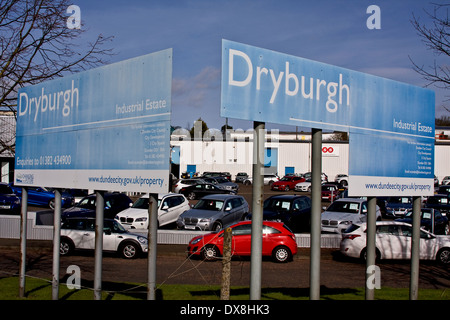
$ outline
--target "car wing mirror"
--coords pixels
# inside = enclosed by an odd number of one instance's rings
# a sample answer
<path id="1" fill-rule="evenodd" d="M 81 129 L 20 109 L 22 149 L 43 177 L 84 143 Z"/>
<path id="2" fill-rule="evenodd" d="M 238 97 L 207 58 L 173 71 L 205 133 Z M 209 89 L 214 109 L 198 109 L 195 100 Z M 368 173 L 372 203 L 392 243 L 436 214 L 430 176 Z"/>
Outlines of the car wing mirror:
<path id="1" fill-rule="evenodd" d="M 160 209 L 164 210 L 168 210 L 169 208 L 169 206 L 168 205 L 165 205 Z"/>
<path id="2" fill-rule="evenodd" d="M 103 230 L 106 235 L 111 235 L 112 232 L 110 228 L 104 228 Z"/>

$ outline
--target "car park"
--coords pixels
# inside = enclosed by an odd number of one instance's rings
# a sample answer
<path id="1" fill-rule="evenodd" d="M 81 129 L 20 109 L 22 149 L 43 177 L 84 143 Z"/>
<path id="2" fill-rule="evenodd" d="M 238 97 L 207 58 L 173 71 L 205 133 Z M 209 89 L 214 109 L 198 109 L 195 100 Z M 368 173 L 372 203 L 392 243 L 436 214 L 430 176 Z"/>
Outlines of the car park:
<path id="1" fill-rule="evenodd" d="M 437 194 L 427 198 L 425 205 L 426 208 L 433 208 L 438 210 L 444 215 L 448 216 L 450 211 L 450 194 Z"/>
<path id="2" fill-rule="evenodd" d="M 398 196 L 394 197 L 388 197 L 386 201 L 386 217 L 389 218 L 399 218 L 404 217 L 407 211 L 411 209 L 412 209 L 412 197 L 405 197 Z"/>
<path id="3" fill-rule="evenodd" d="M 321 199 L 324 201 L 331 201 L 331 202 L 339 198 L 340 192 L 338 187 L 336 184 L 332 184 L 326 183 L 327 184 L 322 184 L 321 189 Z"/>
<path id="4" fill-rule="evenodd" d="M 217 194 L 212 194 L 204 197 L 197 202 L 190 210 L 186 211 L 180 215 L 177 221 L 177 226 L 179 229 L 202 230 L 213 230 L 217 231 L 228 226 L 245 219 L 249 212 L 249 207 L 247 201 L 241 196 L 237 195 Z"/>
<path id="5" fill-rule="evenodd" d="M 48 207 L 54 210 L 55 204 L 55 194 L 53 190 L 47 188 L 41 187 L 27 187 L 28 195 L 28 204 L 31 205 Z M 65 208 L 72 206 L 74 203 L 74 198 L 70 195 L 65 193 L 61 193 L 62 203 L 62 207 Z M 11 184 L 9 184 L 14 193 L 21 199 L 22 197 L 22 187 L 18 187 Z"/>
<path id="6" fill-rule="evenodd" d="M 275 262 L 286 262 L 291 261 L 293 256 L 298 252 L 295 236 L 283 223 L 264 221 L 262 229 L 262 256 L 270 256 Z M 199 256 L 206 260 L 214 260 L 223 255 L 224 230 L 195 237 L 189 242 L 188 249 L 189 256 Z M 232 239 L 231 252 L 233 256 L 251 256 L 251 221 L 244 221 L 230 226 L 232 233 Z"/>
<path id="7" fill-rule="evenodd" d="M 0 214 L 20 214 L 21 206 L 21 202 L 19 198 L 13 191 L 11 187 L 6 183 L 0 183 Z"/>
<path id="8" fill-rule="evenodd" d="M 202 183 L 204 184 L 200 184 L 184 187 L 180 189 L 179 193 L 184 195 L 187 199 L 192 200 L 198 199 L 203 197 L 207 195 L 216 194 L 236 194 L 236 192 L 234 191 L 225 189 L 213 184 L 207 183 Z"/>
<path id="9" fill-rule="evenodd" d="M 164 226 L 176 222 L 180 214 L 181 214 L 185 211 L 190 209 L 188 200 L 182 194 L 171 193 L 167 194 L 158 194 L 158 227 Z M 118 213 L 115 218 L 118 221 L 127 229 L 132 230 L 147 230 L 149 223 L 148 217 L 149 203 L 149 195 L 147 194 L 136 200 L 132 206 Z"/>
<path id="10" fill-rule="evenodd" d="M 115 193 L 104 193 L 104 217 L 106 218 L 113 219 L 119 212 L 124 210 L 130 207 L 133 203 L 131 199 L 126 195 L 122 193 Z M 64 210 L 62 213 L 62 219 L 77 217 L 96 217 L 96 201 L 97 199 L 96 194 L 92 194 L 83 198 L 79 203 L 72 207 Z"/>
<path id="11" fill-rule="evenodd" d="M 321 220 L 321 230 L 324 232 L 341 233 L 352 224 L 366 222 L 368 207 L 367 200 L 358 198 L 340 198 L 335 201 L 322 213 Z M 381 220 L 381 214 L 380 209 L 377 204 L 376 209 L 376 220 Z"/>
<path id="12" fill-rule="evenodd" d="M 377 221 L 376 226 L 376 255 L 377 259 L 411 259 L 412 226 L 407 223 L 395 221 Z M 447 265 L 450 263 L 450 238 L 446 236 L 435 235 L 422 229 L 420 231 L 419 258 L 425 260 L 434 260 Z M 366 235 L 367 223 L 353 225 L 342 234 L 342 240 L 340 246 L 340 252 L 346 256 L 354 258 L 366 259 Z"/>
<path id="13" fill-rule="evenodd" d="M 148 240 L 145 236 L 130 233 L 117 221 L 109 219 L 105 219 L 103 229 L 103 251 L 109 251 L 116 252 L 125 259 L 137 258 L 142 253 L 148 252 Z M 80 217 L 66 219 L 61 226 L 60 247 L 60 255 L 64 256 L 70 254 L 75 250 L 81 249 L 84 250 L 95 250 L 95 218 Z"/>
<path id="14" fill-rule="evenodd" d="M 449 221 L 447 217 L 442 215 L 439 210 L 428 208 L 422 208 L 420 213 L 421 219 L 421 227 L 426 230 L 435 234 L 442 235 L 449 235 Z M 404 217 L 400 219 L 396 219 L 396 221 L 404 222 L 412 224 L 413 210 L 409 210 Z"/>
<path id="15" fill-rule="evenodd" d="M 284 176 L 283 178 L 278 181 L 273 182 L 271 186 L 271 190 L 275 190 L 284 191 L 294 190 L 297 183 L 304 182 L 305 180 L 303 177 L 299 176 Z"/>
<path id="16" fill-rule="evenodd" d="M 236 174 L 235 182 L 238 183 L 242 183 L 249 177 L 247 173 L 243 172 L 240 172 Z"/>
<path id="17" fill-rule="evenodd" d="M 305 232 L 310 231 L 311 207 L 311 200 L 309 197 L 300 195 L 274 195 L 265 200 L 263 206 L 263 219 L 267 221 L 275 221 L 282 222 L 286 225 L 294 232 Z M 252 217 L 251 213 L 246 218 L 250 220 Z"/>
<path id="18" fill-rule="evenodd" d="M 279 178 L 277 175 L 273 174 L 264 174 L 263 180 L 263 184 L 266 185 L 270 185 L 271 187 L 272 183 L 273 183 L 279 180 Z M 250 185 L 254 182 L 253 181 L 252 177 L 248 177 L 243 183 L 245 185 Z"/>

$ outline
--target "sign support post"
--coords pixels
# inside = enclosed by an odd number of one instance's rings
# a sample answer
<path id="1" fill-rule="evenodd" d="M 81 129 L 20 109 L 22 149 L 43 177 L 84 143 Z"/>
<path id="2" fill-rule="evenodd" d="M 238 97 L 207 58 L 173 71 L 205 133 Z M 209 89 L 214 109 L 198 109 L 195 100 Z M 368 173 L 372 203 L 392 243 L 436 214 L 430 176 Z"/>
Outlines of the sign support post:
<path id="1" fill-rule="evenodd" d="M 374 285 L 369 285 L 373 275 L 368 270 L 372 270 L 374 265 L 375 265 L 376 255 L 375 239 L 376 233 L 376 197 L 368 197 L 367 226 L 366 249 L 366 272 L 365 295 L 365 300 L 374 300 Z"/>
<path id="2" fill-rule="evenodd" d="M 320 300 L 320 262 L 321 240 L 321 228 L 320 224 L 321 218 L 321 182 L 322 160 L 322 130 L 312 128 L 312 151 L 311 166 L 312 170 L 311 179 L 311 239 L 310 264 L 310 300 Z"/>
<path id="3" fill-rule="evenodd" d="M 157 200 L 159 195 L 151 193 L 149 196 L 149 207 L 148 211 L 149 215 L 148 241 L 148 274 L 147 297 L 148 300 L 156 300 L 156 275 L 157 241 L 157 234 L 158 212 L 158 204 Z"/>
<path id="4" fill-rule="evenodd" d="M 27 233 L 27 222 L 28 200 L 28 191 L 26 187 L 22 187 L 22 197 L 21 216 L 20 239 L 20 262 L 19 285 L 19 298 L 25 298 L 26 268 L 26 255 Z"/>
<path id="5" fill-rule="evenodd" d="M 253 163 L 252 174 L 253 178 L 252 193 L 253 193 L 252 202 L 251 251 L 250 299 L 251 300 L 260 300 L 261 296 L 261 278 L 262 256 L 262 230 L 264 186 L 263 182 L 264 170 L 264 162 L 265 123 L 254 121 L 254 128 L 253 155 Z"/>
<path id="6" fill-rule="evenodd" d="M 409 296 L 410 300 L 417 300 L 418 298 L 419 269 L 420 237 L 420 227 L 421 219 L 420 215 L 421 209 L 421 197 L 413 197 L 413 208 L 412 231 L 411 256 L 411 267 L 410 292 Z M 432 209 L 432 213 L 434 216 L 434 212 Z"/>
<path id="7" fill-rule="evenodd" d="M 60 189 L 55 189 L 55 199 L 54 218 L 53 249 L 53 260 L 52 283 L 52 300 L 58 300 L 59 296 L 59 279 L 60 257 L 60 239 L 61 221 L 61 217 L 62 197 Z"/>
<path id="8" fill-rule="evenodd" d="M 104 213 L 104 191 L 96 191 L 96 211 L 95 234 L 95 255 L 94 278 L 94 300 L 101 300 L 102 278 L 102 261 L 103 239 Z"/>

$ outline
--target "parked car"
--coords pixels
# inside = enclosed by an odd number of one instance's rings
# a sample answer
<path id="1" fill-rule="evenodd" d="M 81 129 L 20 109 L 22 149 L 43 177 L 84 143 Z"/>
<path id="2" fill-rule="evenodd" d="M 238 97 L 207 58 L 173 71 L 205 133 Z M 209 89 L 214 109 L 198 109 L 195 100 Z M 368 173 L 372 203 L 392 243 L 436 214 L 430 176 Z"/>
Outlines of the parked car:
<path id="1" fill-rule="evenodd" d="M 324 183 L 328 182 L 328 177 L 325 173 L 321 173 L 321 179 L 322 183 Z M 306 180 L 307 179 L 311 179 L 312 172 L 308 172 L 304 174 L 303 175 Z"/>
<path id="2" fill-rule="evenodd" d="M 295 189 L 295 191 L 306 192 L 311 192 L 311 178 L 308 178 L 304 181 L 296 184 Z"/>
<path id="3" fill-rule="evenodd" d="M 304 182 L 305 180 L 306 179 L 300 176 L 284 176 L 283 178 L 278 181 L 273 182 L 271 186 L 272 191 L 273 190 L 277 190 L 284 191 L 294 190 L 297 183 Z"/>
<path id="4" fill-rule="evenodd" d="M 179 193 L 180 190 L 185 187 L 198 184 L 205 183 L 205 181 L 200 178 L 191 178 L 187 179 L 180 179 L 174 186 L 174 191 L 175 193 Z"/>
<path id="5" fill-rule="evenodd" d="M 228 172 L 204 172 L 202 176 L 200 177 L 205 178 L 210 178 L 223 177 L 227 179 L 229 181 L 231 181 L 231 174 Z"/>
<path id="6" fill-rule="evenodd" d="M 412 201 L 413 203 L 412 197 L 389 197 L 386 201 L 386 217 L 389 218 L 397 218 L 404 217 L 407 211 L 411 209 L 412 209 Z"/>
<path id="7" fill-rule="evenodd" d="M 242 196 L 221 194 L 215 194 L 206 196 L 199 200 L 193 207 L 193 208 L 181 214 L 177 221 L 177 227 L 180 229 L 205 230 L 213 230 L 217 231 L 228 226 L 245 219 L 249 212 L 249 207 L 247 202 Z"/>
<path id="8" fill-rule="evenodd" d="M 326 183 L 327 184 L 322 184 L 321 191 L 321 199 L 326 201 L 330 201 L 332 202 L 338 198 L 339 198 L 340 192 L 338 187 L 336 184 L 332 184 Z"/>
<path id="9" fill-rule="evenodd" d="M 348 175 L 346 174 L 337 174 L 335 177 L 335 182 L 339 184 L 341 187 L 345 187 L 348 186 Z"/>
<path id="10" fill-rule="evenodd" d="M 446 176 L 442 179 L 441 184 L 442 185 L 446 185 L 450 184 L 450 176 Z"/>
<path id="11" fill-rule="evenodd" d="M 436 194 L 436 195 L 429 197 L 428 198 L 425 205 L 426 208 L 433 208 L 438 210 L 444 215 L 448 216 L 450 213 L 450 194 Z"/>
<path id="12" fill-rule="evenodd" d="M 13 191 L 11 187 L 6 183 L 0 183 L 0 213 L 3 214 L 20 214 L 21 206 L 21 202 L 19 198 Z"/>
<path id="13" fill-rule="evenodd" d="M 236 183 L 232 182 L 226 178 L 224 177 L 211 177 L 207 178 L 202 178 L 206 183 L 210 183 L 215 185 L 221 188 L 232 191 L 238 192 L 239 188 L 239 185 Z"/>
<path id="14" fill-rule="evenodd" d="M 293 256 L 298 252 L 295 236 L 283 223 L 263 221 L 262 256 L 271 256 L 274 261 L 279 262 L 286 262 L 291 261 Z M 189 256 L 200 256 L 206 260 L 214 260 L 223 255 L 223 230 L 221 231 L 195 237 L 189 242 L 188 249 Z M 251 221 L 245 221 L 229 226 L 232 230 L 232 255 L 241 256 L 250 256 L 251 252 Z"/>
<path id="15" fill-rule="evenodd" d="M 104 196 L 105 207 L 104 210 L 104 218 L 114 219 L 115 216 L 120 212 L 130 207 L 133 203 L 131 199 L 126 195 L 122 193 L 117 193 L 105 193 Z M 79 203 L 72 207 L 67 209 L 62 212 L 62 219 L 77 217 L 96 217 L 96 194 L 92 194 L 88 196 L 83 198 Z"/>
<path id="16" fill-rule="evenodd" d="M 54 210 L 55 202 L 55 195 L 53 190 L 47 188 L 41 187 L 27 187 L 28 193 L 28 205 L 43 206 L 48 207 Z M 62 202 L 62 207 L 65 208 L 72 206 L 74 203 L 74 199 L 71 195 L 61 192 Z M 14 193 L 21 199 L 22 197 L 22 187 L 18 187 L 13 185 L 14 184 L 9 184 Z"/>
<path id="17" fill-rule="evenodd" d="M 192 200 L 198 199 L 203 197 L 207 195 L 216 194 L 236 194 L 236 192 L 222 188 L 216 185 L 208 183 L 203 183 L 205 184 L 199 184 L 186 187 L 182 188 L 179 192 L 179 193 L 184 195 L 187 199 Z"/>
<path id="18" fill-rule="evenodd" d="M 235 182 L 238 183 L 242 183 L 249 177 L 247 173 L 243 172 L 240 172 L 236 174 Z"/>
<path id="19" fill-rule="evenodd" d="M 450 194 L 450 185 L 443 185 L 438 188 L 437 194 Z"/>
<path id="20" fill-rule="evenodd" d="M 376 255 L 378 259 L 411 259 L 411 254 L 412 230 L 412 225 L 402 222 L 394 221 L 378 221 L 376 224 Z M 450 240 L 448 236 L 442 236 L 436 235 L 424 230 L 420 230 L 420 251 L 419 258 L 425 260 L 434 260 L 447 265 L 450 263 Z M 340 246 L 340 252 L 348 257 L 366 259 L 366 222 L 358 225 L 352 225 L 344 234 Z"/>
<path id="21" fill-rule="evenodd" d="M 311 206 L 311 200 L 308 196 L 294 195 L 276 195 L 270 197 L 264 201 L 263 208 L 263 219 L 267 221 L 275 221 L 282 222 L 286 225 L 294 232 L 304 232 L 310 230 Z M 250 213 L 246 218 L 250 220 L 252 216 Z"/>
<path id="22" fill-rule="evenodd" d="M 421 227 L 426 230 L 435 234 L 444 235 L 449 235 L 449 222 L 447 217 L 442 215 L 439 210 L 428 208 L 422 208 L 420 213 L 421 217 Z M 409 210 L 404 217 L 400 219 L 396 219 L 396 221 L 404 222 L 412 224 L 413 211 Z M 434 229 L 432 227 L 432 220 L 434 220 Z M 432 218 L 434 214 L 434 219 Z"/>
<path id="23" fill-rule="evenodd" d="M 271 184 L 279 180 L 279 178 L 277 175 L 273 174 L 265 174 L 263 180 L 263 184 L 266 185 L 273 185 Z M 251 185 L 253 182 L 252 177 L 250 177 L 244 181 L 244 185 Z"/>
<path id="24" fill-rule="evenodd" d="M 183 212 L 190 209 L 189 201 L 182 194 L 170 193 L 168 194 L 160 194 L 158 197 L 158 227 L 174 223 Z M 118 221 L 127 229 L 143 230 L 147 230 L 149 223 L 148 219 L 149 199 L 149 195 L 147 194 L 140 198 L 130 207 L 118 213 L 114 218 Z"/>
<path id="25" fill-rule="evenodd" d="M 103 250 L 116 252 L 126 259 L 137 258 L 142 252 L 148 252 L 148 241 L 146 237 L 139 235 L 128 233 L 124 227 L 117 221 L 105 218 L 103 230 Z M 91 250 L 95 249 L 95 218 L 79 217 L 81 218 L 70 218 L 65 220 L 61 226 L 60 249 L 60 255 L 64 256 L 70 254 L 75 250 L 80 249 Z"/>
<path id="26" fill-rule="evenodd" d="M 367 200 L 358 198 L 340 198 L 335 201 L 322 213 L 321 220 L 321 230 L 324 232 L 341 233 L 353 223 L 357 223 L 366 222 L 368 209 Z M 376 209 L 376 219 L 381 221 L 381 214 L 380 209 L 377 204 Z"/>

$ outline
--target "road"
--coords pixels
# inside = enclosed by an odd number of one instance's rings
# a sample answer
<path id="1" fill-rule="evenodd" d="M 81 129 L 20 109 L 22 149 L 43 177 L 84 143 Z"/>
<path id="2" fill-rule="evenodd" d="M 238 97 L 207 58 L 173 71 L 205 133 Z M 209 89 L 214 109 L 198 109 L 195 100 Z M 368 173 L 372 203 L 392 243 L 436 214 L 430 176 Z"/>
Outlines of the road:
<path id="1" fill-rule="evenodd" d="M 159 245 L 157 263 L 157 282 L 158 286 L 166 284 L 187 284 L 220 285 L 221 281 L 221 261 L 207 262 L 186 258 L 185 245 Z M 365 264 L 360 262 L 342 257 L 336 249 L 321 249 L 321 272 L 320 281 L 322 290 L 336 289 L 344 292 L 356 287 L 365 287 Z M 309 249 L 302 247 L 292 262 L 281 264 L 264 259 L 262 265 L 262 276 L 261 287 L 266 288 L 288 288 L 305 289 L 308 296 L 310 263 L 309 256 Z M 147 280 L 147 261 L 146 256 L 133 260 L 125 260 L 111 253 L 105 253 L 103 257 L 103 266 L 102 281 L 107 282 L 129 282 L 146 284 Z M 37 246 L 32 242 L 28 244 L 27 257 L 27 275 L 41 278 L 50 279 L 52 272 L 52 251 L 50 242 L 39 242 Z M 408 261 L 383 261 L 377 264 L 381 271 L 381 286 L 399 288 L 409 288 L 410 274 L 410 266 Z M 60 266 L 60 272 L 61 282 L 66 282 L 67 268 L 71 265 L 75 265 L 80 268 L 83 284 L 91 288 L 94 278 L 94 252 L 76 252 L 73 256 L 61 257 Z M 438 265 L 434 262 L 422 261 L 420 265 L 420 275 L 419 288 L 450 289 L 450 275 L 449 268 Z M 17 240 L 2 241 L 0 243 L 0 273 L 4 276 L 17 274 L 19 269 L 19 245 Z M 231 286 L 249 286 L 250 280 L 250 260 L 236 258 L 232 260 L 231 272 Z"/>

